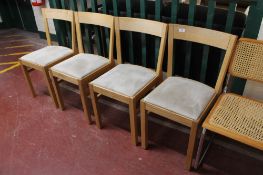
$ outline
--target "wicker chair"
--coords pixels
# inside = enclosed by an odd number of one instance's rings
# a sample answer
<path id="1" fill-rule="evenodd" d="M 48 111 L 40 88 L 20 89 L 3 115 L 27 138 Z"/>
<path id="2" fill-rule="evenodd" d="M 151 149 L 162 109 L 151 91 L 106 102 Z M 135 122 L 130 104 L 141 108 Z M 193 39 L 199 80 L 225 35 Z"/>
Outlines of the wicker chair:
<path id="1" fill-rule="evenodd" d="M 203 130 L 199 145 L 196 164 L 194 168 L 197 168 L 199 164 L 199 160 L 201 153 L 203 145 L 206 132 L 208 130 L 248 145 L 263 151 L 263 103 L 246 97 L 241 96 L 231 93 L 223 93 L 219 98 L 210 113 L 206 119 L 203 124 Z M 238 43 L 233 58 L 232 62 L 229 69 L 229 76 L 232 76 L 255 81 L 263 83 L 263 42 L 255 40 L 249 39 L 241 38 Z"/>

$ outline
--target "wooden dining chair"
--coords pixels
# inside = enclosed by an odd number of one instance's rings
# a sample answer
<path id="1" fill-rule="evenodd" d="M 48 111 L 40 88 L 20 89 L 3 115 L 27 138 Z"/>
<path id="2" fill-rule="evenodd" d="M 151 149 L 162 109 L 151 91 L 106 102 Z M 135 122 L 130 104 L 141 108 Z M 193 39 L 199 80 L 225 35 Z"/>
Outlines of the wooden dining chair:
<path id="1" fill-rule="evenodd" d="M 90 90 L 93 108 L 97 127 L 101 129 L 101 119 L 99 111 L 97 107 L 97 94 L 103 95 L 127 104 L 129 107 L 131 138 L 133 144 L 137 146 L 138 140 L 138 129 L 137 124 L 136 105 L 142 97 L 161 81 L 162 77 L 162 69 L 163 57 L 165 48 L 167 31 L 167 24 L 159 22 L 149 20 L 133 18 L 123 17 L 116 17 L 115 20 L 116 42 L 117 50 L 117 63 L 118 65 L 108 72 L 104 74 L 90 83 Z M 123 63 L 121 47 L 121 38 L 120 31 L 127 31 L 134 32 L 143 33 L 155 36 L 161 38 L 157 65 L 156 70 L 152 70 L 141 66 Z"/>
<path id="2" fill-rule="evenodd" d="M 109 15 L 87 12 L 75 12 L 75 18 L 77 37 L 79 53 L 73 57 L 66 60 L 50 68 L 50 73 L 57 97 L 59 106 L 63 111 L 64 105 L 60 92 L 59 88 L 58 79 L 66 81 L 79 86 L 80 95 L 85 116 L 86 116 L 90 124 L 91 122 L 91 117 L 88 108 L 87 95 L 89 94 L 88 87 L 88 83 L 102 74 L 111 69 L 114 65 L 113 53 L 114 43 L 114 17 Z M 99 26 L 111 29 L 110 30 L 109 55 L 109 59 L 98 55 L 84 53 L 80 24 L 86 24 Z"/>
<path id="3" fill-rule="evenodd" d="M 236 36 L 229 34 L 217 31 L 196 27 L 174 24 L 169 24 L 168 43 L 168 70 L 167 72 L 168 78 L 144 98 L 141 101 L 141 139 L 143 148 L 147 150 L 148 144 L 148 120 L 147 113 L 152 112 L 171 120 L 191 128 L 187 152 L 186 167 L 190 171 L 192 161 L 198 127 L 203 118 L 204 118 L 211 107 L 217 96 L 222 90 L 222 86 L 229 63 L 231 54 L 236 41 Z M 214 89 L 200 82 L 181 77 L 173 77 L 173 51 L 174 39 L 188 41 L 202 44 L 226 50 L 226 52 L 222 66 Z"/>
<path id="4" fill-rule="evenodd" d="M 57 108 L 58 104 L 49 74 L 49 68 L 58 63 L 74 55 L 76 50 L 75 37 L 75 27 L 74 16 L 73 11 L 67 10 L 58 9 L 42 8 L 42 12 L 44 21 L 44 24 L 47 41 L 48 46 L 41 49 L 35 51 L 24 56 L 19 59 L 21 66 L 23 72 L 28 85 L 34 98 L 36 95 L 29 73 L 34 70 L 37 70 L 43 72 L 48 88 L 50 94 Z M 67 21 L 71 23 L 72 43 L 72 49 L 65 47 L 52 45 L 48 24 L 48 19 L 53 19 Z"/>
<path id="5" fill-rule="evenodd" d="M 230 93 L 226 92 L 222 93 L 204 122 L 202 126 L 203 130 L 199 144 L 197 156 L 197 160 L 195 166 L 197 168 L 199 164 L 199 161 L 204 141 L 205 135 L 208 131 L 219 134 L 263 151 L 263 102 L 259 101 L 246 97 Z M 229 76 L 238 77 L 244 79 L 255 81 L 263 83 L 263 41 L 261 41 L 250 39 L 242 38 L 238 41 L 228 73 Z"/>

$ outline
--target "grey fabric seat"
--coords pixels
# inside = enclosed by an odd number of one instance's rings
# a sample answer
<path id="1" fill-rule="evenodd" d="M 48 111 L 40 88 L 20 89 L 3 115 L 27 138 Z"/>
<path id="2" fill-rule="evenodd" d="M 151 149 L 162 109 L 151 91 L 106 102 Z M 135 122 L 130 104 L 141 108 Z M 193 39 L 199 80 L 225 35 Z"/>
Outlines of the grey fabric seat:
<path id="1" fill-rule="evenodd" d="M 95 86 L 101 87 L 115 92 L 123 95 L 132 97 L 157 76 L 156 72 L 147 68 L 140 66 L 129 64 L 120 64 L 115 67 L 109 71 L 93 81 L 91 83 Z"/>
<path id="2" fill-rule="evenodd" d="M 89 75 L 98 69 L 108 64 L 109 64 L 109 59 L 108 59 L 104 57 L 92 54 L 85 54 L 81 53 L 81 54 L 76 55 L 52 67 L 51 69 L 53 72 L 57 72 L 76 79 L 82 79 L 87 76 Z"/>
<path id="3" fill-rule="evenodd" d="M 193 120 L 197 120 L 200 115 L 205 108 L 212 97 L 216 91 L 214 89 L 206 85 L 196 81 L 190 79 L 179 77 L 169 77 L 149 94 L 144 98 L 144 101 L 171 111 L 186 117 Z"/>
<path id="4" fill-rule="evenodd" d="M 73 50 L 66 47 L 60 46 L 47 46 L 43 48 L 35 51 L 20 58 L 20 60 L 30 63 L 40 66 L 44 67 L 49 65 L 72 54 L 73 54 Z"/>

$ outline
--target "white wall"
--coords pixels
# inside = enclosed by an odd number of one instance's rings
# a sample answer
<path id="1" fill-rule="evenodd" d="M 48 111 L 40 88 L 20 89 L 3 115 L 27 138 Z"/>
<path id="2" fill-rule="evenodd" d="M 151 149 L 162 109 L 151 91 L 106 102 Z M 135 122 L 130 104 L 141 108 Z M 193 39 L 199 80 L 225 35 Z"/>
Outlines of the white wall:
<path id="1" fill-rule="evenodd" d="M 257 99 L 263 101 L 263 83 L 259 83 L 252 81 L 247 81 L 244 92 L 244 95 L 249 97 Z M 258 36 L 258 40 L 263 40 L 263 21 L 262 19 L 261 28 Z"/>
<path id="2" fill-rule="evenodd" d="M 44 24 L 41 10 L 41 7 L 45 7 L 49 8 L 50 7 L 49 5 L 49 1 L 47 1 L 49 0 L 45 1 L 45 5 L 40 7 L 36 7 L 32 6 L 34 15 L 35 16 L 36 24 L 39 32 L 40 31 L 45 32 L 44 28 Z M 53 20 L 50 20 L 48 21 L 50 33 L 55 34 L 56 32 L 55 33 L 55 29 L 54 25 Z"/>

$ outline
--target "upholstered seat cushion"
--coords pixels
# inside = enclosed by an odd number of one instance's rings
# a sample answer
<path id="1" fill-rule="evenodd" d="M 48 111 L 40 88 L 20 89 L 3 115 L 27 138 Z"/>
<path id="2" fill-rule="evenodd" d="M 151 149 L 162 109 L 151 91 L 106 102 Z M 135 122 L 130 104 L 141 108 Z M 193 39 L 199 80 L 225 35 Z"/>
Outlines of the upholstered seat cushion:
<path id="1" fill-rule="evenodd" d="M 47 46 L 43 48 L 35 51 L 20 58 L 21 61 L 23 61 L 37 65 L 42 66 L 46 66 L 55 62 L 61 59 L 62 58 L 70 55 L 73 54 L 73 50 L 66 47 L 58 46 Z"/>
<path id="2" fill-rule="evenodd" d="M 206 85 L 196 81 L 180 77 L 169 77 L 149 94 L 143 100 L 149 103 L 166 109 L 186 117 L 193 120 L 197 120 L 200 115 L 212 97 L 215 92 L 214 89 Z"/>
<path id="3" fill-rule="evenodd" d="M 95 86 L 101 87 L 115 92 L 123 95 L 132 97 L 133 96 L 152 80 L 156 77 L 156 72 L 150 69 L 143 67 L 135 65 L 127 64 L 119 64 L 111 70 L 101 76 L 93 81 L 92 84 Z"/>
<path id="4" fill-rule="evenodd" d="M 68 76 L 77 79 L 81 79 L 89 75 L 95 71 L 99 68 L 109 63 L 109 61 L 108 59 L 101 56 L 90 54 L 85 54 L 81 53 L 81 54 L 76 55 L 52 67 L 51 69 L 53 72 L 57 72 Z"/>

